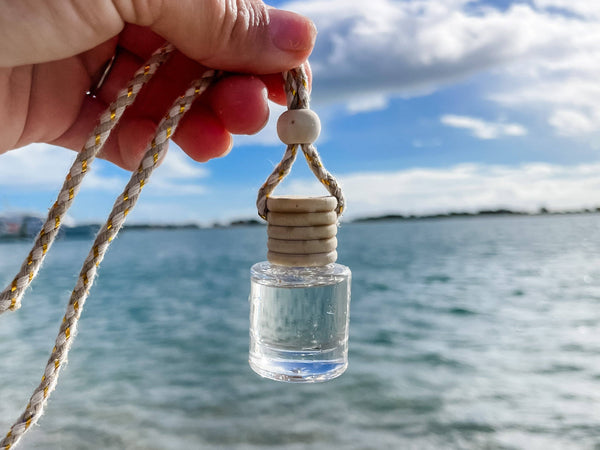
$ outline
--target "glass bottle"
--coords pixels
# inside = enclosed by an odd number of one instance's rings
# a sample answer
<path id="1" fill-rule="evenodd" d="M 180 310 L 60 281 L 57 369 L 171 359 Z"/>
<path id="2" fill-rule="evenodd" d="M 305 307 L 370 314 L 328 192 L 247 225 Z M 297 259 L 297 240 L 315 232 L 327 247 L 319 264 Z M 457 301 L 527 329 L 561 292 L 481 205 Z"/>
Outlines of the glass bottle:
<path id="1" fill-rule="evenodd" d="M 331 223 L 321 224 L 325 211 L 298 213 L 296 207 L 293 213 L 286 212 L 268 215 L 269 227 L 269 260 L 255 264 L 251 269 L 250 316 L 250 346 L 249 363 L 253 370 L 263 377 L 286 382 L 316 382 L 330 380 L 342 374 L 348 366 L 348 336 L 351 272 L 348 267 L 335 263 L 337 255 L 335 250 L 337 225 Z M 300 199 L 285 197 L 297 205 Z M 269 203 L 280 206 L 282 197 L 277 197 L 278 203 Z M 288 249 L 297 253 L 280 253 Z M 301 215 L 304 223 L 296 224 Z M 281 225 L 282 216 L 284 222 L 293 225 Z M 304 203 L 300 209 L 309 208 Z"/>

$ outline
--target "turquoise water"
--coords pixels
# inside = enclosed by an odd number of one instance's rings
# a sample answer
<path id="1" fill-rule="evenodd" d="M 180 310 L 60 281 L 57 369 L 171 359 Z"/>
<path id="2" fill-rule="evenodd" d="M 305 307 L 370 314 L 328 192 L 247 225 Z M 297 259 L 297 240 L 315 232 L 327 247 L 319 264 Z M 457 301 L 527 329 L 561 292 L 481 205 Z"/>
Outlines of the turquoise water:
<path id="1" fill-rule="evenodd" d="M 112 244 L 83 313 L 78 337 L 45 415 L 22 443 L 26 449 L 411 449 L 448 448 L 529 449 L 592 448 L 600 446 L 600 215 L 503 217 L 344 225 L 340 230 L 340 262 L 351 267 L 353 276 L 348 370 L 339 379 L 320 385 L 291 385 L 261 379 L 247 366 L 249 266 L 264 258 L 266 237 L 264 228 L 125 232 Z M 5 430 L 19 414 L 40 378 L 81 263 L 92 242 L 84 240 L 58 241 L 19 311 L 0 316 L 0 424 Z M 0 282 L 8 283 L 29 249 L 28 242 L 0 243 Z"/>

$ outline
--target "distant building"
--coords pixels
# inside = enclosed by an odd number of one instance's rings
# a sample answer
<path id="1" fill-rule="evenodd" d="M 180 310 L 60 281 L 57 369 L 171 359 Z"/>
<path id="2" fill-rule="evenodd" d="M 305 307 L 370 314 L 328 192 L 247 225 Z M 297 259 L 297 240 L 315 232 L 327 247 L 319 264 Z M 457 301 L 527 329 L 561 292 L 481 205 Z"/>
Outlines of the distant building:
<path id="1" fill-rule="evenodd" d="M 11 238 L 25 238 L 35 236 L 39 231 L 43 223 L 43 219 L 41 217 L 29 214 L 8 214 L 4 215 L 0 215 L 0 239 Z"/>

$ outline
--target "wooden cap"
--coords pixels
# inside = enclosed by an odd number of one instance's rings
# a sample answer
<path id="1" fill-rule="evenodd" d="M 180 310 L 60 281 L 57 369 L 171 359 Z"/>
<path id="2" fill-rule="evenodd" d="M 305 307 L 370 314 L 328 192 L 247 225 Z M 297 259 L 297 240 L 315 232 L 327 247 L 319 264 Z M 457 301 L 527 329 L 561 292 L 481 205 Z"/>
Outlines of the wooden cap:
<path id="1" fill-rule="evenodd" d="M 267 233 L 270 238 L 288 240 L 304 240 L 327 239 L 336 236 L 337 232 L 337 226 L 336 224 L 321 226 L 277 226 L 268 224 Z"/>
<path id="2" fill-rule="evenodd" d="M 337 258 L 336 246 L 337 216 L 335 209 L 337 205 L 337 199 L 332 196 L 324 197 L 271 197 L 267 198 L 268 250 L 267 258 L 271 263 L 284 266 L 307 267 L 323 266 L 335 262 Z"/>
<path id="3" fill-rule="evenodd" d="M 334 196 L 311 197 L 289 196 L 272 196 L 267 199 L 267 210 L 271 212 L 294 213 L 302 213 L 325 212 L 334 211 L 337 206 L 337 200 Z"/>
<path id="4" fill-rule="evenodd" d="M 337 241 L 336 237 L 326 239 L 308 240 L 285 240 L 269 238 L 267 244 L 268 250 L 274 252 L 289 254 L 300 254 L 323 253 L 328 253 L 337 249 Z"/>
<path id="5" fill-rule="evenodd" d="M 292 213 L 274 212 L 268 211 L 267 218 L 268 223 L 272 225 L 283 226 L 299 226 L 301 227 L 312 226 L 333 225 L 337 223 L 337 215 L 335 211 L 323 212 L 301 213 Z"/>

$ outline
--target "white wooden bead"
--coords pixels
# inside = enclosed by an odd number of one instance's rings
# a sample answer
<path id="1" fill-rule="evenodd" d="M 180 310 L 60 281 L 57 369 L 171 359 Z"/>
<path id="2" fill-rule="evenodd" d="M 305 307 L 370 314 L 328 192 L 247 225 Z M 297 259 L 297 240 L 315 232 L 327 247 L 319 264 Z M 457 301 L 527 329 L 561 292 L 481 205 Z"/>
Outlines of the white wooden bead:
<path id="1" fill-rule="evenodd" d="M 320 133 L 321 127 L 319 117 L 314 111 L 307 109 L 300 109 L 296 110 L 289 110 L 283 113 L 279 118 L 277 124 L 277 130 L 280 140 L 287 145 L 294 144 L 309 144 L 316 141 Z"/>

